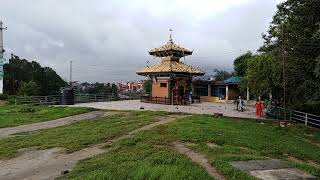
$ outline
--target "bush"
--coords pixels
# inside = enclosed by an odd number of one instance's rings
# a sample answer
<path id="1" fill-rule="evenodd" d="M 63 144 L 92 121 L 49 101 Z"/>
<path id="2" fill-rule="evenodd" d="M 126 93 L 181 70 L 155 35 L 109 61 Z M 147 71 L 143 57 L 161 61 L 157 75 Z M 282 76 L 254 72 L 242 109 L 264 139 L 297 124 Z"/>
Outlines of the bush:
<path id="1" fill-rule="evenodd" d="M 8 98 L 8 95 L 4 94 L 0 94 L 0 100 L 8 100 L 9 96 Z"/>
<path id="2" fill-rule="evenodd" d="M 34 81 L 30 81 L 26 83 L 24 82 L 23 82 L 19 89 L 18 93 L 19 95 L 28 96 L 33 96 L 37 95 L 38 90 L 38 86 Z"/>

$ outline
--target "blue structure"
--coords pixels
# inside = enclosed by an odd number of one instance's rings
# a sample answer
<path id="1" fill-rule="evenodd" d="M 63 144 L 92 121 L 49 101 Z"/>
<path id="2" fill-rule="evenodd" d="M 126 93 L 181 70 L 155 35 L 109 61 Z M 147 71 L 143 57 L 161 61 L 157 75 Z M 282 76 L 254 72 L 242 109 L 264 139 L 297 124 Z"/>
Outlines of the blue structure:
<path id="1" fill-rule="evenodd" d="M 239 84 L 240 83 L 240 79 L 238 77 L 234 76 L 233 76 L 228 79 L 224 81 L 224 83 L 229 84 Z"/>

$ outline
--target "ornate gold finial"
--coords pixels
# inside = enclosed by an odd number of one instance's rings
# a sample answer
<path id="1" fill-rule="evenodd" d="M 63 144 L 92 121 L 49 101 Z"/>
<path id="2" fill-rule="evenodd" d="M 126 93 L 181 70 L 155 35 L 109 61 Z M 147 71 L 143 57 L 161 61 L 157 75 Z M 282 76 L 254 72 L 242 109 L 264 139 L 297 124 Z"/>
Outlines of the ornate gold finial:
<path id="1" fill-rule="evenodd" d="M 172 35 L 172 31 L 174 30 L 170 29 L 169 28 L 170 33 L 169 40 L 170 43 L 173 43 Z"/>

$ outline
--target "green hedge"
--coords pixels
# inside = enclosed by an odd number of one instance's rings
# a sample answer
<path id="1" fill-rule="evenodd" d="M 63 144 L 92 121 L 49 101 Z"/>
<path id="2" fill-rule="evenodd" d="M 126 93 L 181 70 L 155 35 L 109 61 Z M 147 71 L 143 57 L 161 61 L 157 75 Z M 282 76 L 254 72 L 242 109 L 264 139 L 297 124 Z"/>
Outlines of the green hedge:
<path id="1" fill-rule="evenodd" d="M 8 100 L 9 96 L 5 94 L 0 94 L 0 100 Z"/>

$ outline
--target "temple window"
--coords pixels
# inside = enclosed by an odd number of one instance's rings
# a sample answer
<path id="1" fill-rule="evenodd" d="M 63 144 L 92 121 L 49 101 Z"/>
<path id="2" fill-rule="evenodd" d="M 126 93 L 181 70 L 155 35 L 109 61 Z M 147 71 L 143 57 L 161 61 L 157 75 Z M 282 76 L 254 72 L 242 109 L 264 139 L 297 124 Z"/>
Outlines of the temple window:
<path id="1" fill-rule="evenodd" d="M 167 83 L 160 83 L 160 87 L 165 88 L 167 87 Z"/>

